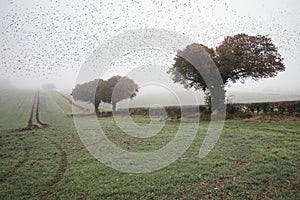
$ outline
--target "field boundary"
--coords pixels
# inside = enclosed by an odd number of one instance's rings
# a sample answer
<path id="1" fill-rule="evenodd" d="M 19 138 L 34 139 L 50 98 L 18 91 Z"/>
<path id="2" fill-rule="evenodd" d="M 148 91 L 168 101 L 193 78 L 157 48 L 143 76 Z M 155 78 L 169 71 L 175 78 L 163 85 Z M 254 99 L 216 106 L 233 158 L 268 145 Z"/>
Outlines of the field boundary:
<path id="1" fill-rule="evenodd" d="M 65 95 L 57 91 L 56 93 L 60 95 L 62 97 L 72 106 L 72 105 L 79 109 L 83 111 L 90 112 L 91 110 L 75 103 L 68 97 Z"/>

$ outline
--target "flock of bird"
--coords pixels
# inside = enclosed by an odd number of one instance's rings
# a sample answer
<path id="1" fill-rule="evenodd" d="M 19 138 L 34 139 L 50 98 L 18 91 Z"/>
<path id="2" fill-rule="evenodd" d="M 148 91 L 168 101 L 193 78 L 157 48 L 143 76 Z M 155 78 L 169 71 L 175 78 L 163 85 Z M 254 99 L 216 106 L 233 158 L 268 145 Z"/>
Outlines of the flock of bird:
<path id="1" fill-rule="evenodd" d="M 111 1 L 84 0 L 78 1 L 63 1 L 53 0 L 27 3 L 24 1 L 8 0 L 8 4 L 2 7 L 3 12 L 1 22 L 1 76 L 11 76 L 30 77 L 35 76 L 46 77 L 51 74 L 60 75 L 62 71 L 78 71 L 88 55 L 104 41 L 127 30 L 143 28 L 162 28 L 181 33 L 190 37 L 196 41 L 212 47 L 223 40 L 226 35 L 231 35 L 242 32 L 253 34 L 268 34 L 275 38 L 279 45 L 288 56 L 292 56 L 293 52 L 299 44 L 299 12 L 281 10 L 277 15 L 289 17 L 296 22 L 293 32 L 279 22 L 275 15 L 269 22 L 255 20 L 248 15 L 242 15 L 235 10 L 224 0 L 205 1 L 189 0 L 181 1 L 177 0 L 167 1 L 158 0 L 140 1 L 133 0 Z"/>

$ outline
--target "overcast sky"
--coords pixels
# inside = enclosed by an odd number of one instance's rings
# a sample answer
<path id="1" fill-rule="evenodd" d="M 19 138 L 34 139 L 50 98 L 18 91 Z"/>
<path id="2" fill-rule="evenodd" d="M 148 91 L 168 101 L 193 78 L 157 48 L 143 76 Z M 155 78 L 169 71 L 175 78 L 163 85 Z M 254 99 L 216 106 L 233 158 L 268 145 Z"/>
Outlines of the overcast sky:
<path id="1" fill-rule="evenodd" d="M 176 0 L 168 1 L 148 0 L 138 1 L 134 0 L 112 1 L 88 1 L 46 0 L 42 1 L 32 0 L 1 0 L 0 5 L 1 27 L 1 54 L 0 79 L 9 79 L 19 87 L 39 87 L 42 82 L 54 82 L 59 89 L 68 89 L 74 86 L 79 71 L 86 58 L 103 42 L 125 31 L 143 28 L 162 28 L 184 34 L 196 42 L 212 47 L 217 46 L 226 36 L 241 33 L 253 35 L 269 35 L 285 59 L 286 71 L 281 73 L 277 77 L 257 82 L 248 81 L 243 85 L 239 83 L 230 86 L 230 91 L 281 92 L 300 93 L 299 75 L 300 71 L 300 53 L 299 49 L 300 43 L 300 4 L 298 0 L 250 0 L 246 1 L 236 0 L 214 0 L 210 1 L 192 0 Z M 115 62 L 110 66 L 113 70 L 112 74 L 125 73 L 118 64 L 122 58 L 117 58 Z M 170 68 L 170 61 L 165 61 L 165 66 Z M 162 51 L 162 54 L 167 54 L 171 60 L 172 55 Z"/>

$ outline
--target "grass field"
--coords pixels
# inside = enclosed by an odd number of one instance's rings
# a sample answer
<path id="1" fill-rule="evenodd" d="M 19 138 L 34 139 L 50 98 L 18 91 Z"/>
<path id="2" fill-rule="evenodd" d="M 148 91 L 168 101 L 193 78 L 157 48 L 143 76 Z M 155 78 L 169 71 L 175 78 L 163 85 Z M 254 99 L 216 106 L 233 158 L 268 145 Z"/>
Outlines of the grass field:
<path id="1" fill-rule="evenodd" d="M 73 122 L 71 105 L 66 99 L 55 93 L 40 92 L 39 103 L 35 109 L 39 108 L 39 116 L 41 121 L 50 126 L 42 126 L 33 116 L 33 123 L 40 128 L 24 129 L 27 125 L 34 101 L 35 92 L 22 90 L 2 90 L 0 100 L 0 159 L 0 199 L 163 199 L 300 199 L 300 121 L 264 122 L 226 121 L 222 134 L 217 144 L 207 157 L 201 160 L 198 156 L 199 150 L 207 129 L 209 122 L 200 122 L 200 127 L 196 138 L 185 154 L 172 164 L 160 170 L 144 174 L 130 174 L 117 171 L 106 166 L 98 161 L 86 150 L 77 133 Z M 113 122 L 113 118 L 102 118 L 99 122 L 109 139 L 124 149 L 136 152 L 152 151 L 161 147 L 171 140 L 178 128 L 179 123 L 168 121 L 160 133 L 153 137 L 146 139 L 140 139 L 129 136 L 122 132 Z M 145 118 L 135 118 L 136 122 L 141 125 L 147 124 L 149 120 Z"/>

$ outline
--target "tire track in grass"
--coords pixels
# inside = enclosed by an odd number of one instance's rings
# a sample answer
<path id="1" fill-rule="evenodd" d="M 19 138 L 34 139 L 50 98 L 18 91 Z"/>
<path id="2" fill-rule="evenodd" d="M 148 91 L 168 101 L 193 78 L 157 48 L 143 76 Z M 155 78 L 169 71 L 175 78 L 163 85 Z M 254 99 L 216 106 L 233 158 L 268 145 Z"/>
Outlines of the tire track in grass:
<path id="1" fill-rule="evenodd" d="M 0 184 L 4 183 L 6 181 L 12 176 L 13 176 L 18 169 L 29 159 L 29 153 L 30 147 L 22 140 L 25 145 L 24 150 L 25 151 L 23 159 L 17 162 L 17 164 L 11 168 L 11 170 L 6 173 L 2 179 L 0 179 Z M 7 133 L 21 132 L 24 131 L 36 129 L 38 127 L 35 125 L 33 125 L 32 121 L 34 110 L 35 105 L 36 101 L 36 96 L 35 94 L 33 101 L 33 103 L 30 114 L 27 124 L 27 127 L 23 128 L 16 129 L 7 131 Z M 24 101 L 24 99 L 22 99 L 20 104 L 18 105 L 22 105 Z"/>
<path id="2" fill-rule="evenodd" d="M 33 102 L 30 114 L 28 119 L 27 126 L 24 128 L 20 128 L 6 131 L 6 132 L 11 133 L 16 132 L 20 132 L 34 130 L 49 127 L 49 124 L 43 123 L 40 119 L 39 115 L 40 103 L 40 95 L 39 91 L 35 93 L 33 100 Z M 33 124 L 33 120 L 34 114 L 36 119 L 36 120 L 38 124 L 42 126 L 42 127 L 37 126 L 39 125 Z"/>
<path id="3" fill-rule="evenodd" d="M 29 158 L 29 154 L 30 148 L 27 143 L 24 142 L 24 140 L 22 140 L 25 145 L 24 150 L 25 151 L 23 159 L 20 160 L 16 165 L 12 167 L 10 171 L 6 173 L 2 179 L 0 179 L 0 184 L 4 183 L 6 181 L 15 174 L 15 173 Z M 21 132 L 25 131 L 29 131 L 41 128 L 37 126 L 38 125 L 33 124 L 33 117 L 37 100 L 37 92 L 34 96 L 31 110 L 28 121 L 27 122 L 27 127 L 23 128 L 16 129 L 7 131 L 7 133 Z M 36 111 L 37 113 L 37 108 Z"/>
<path id="4" fill-rule="evenodd" d="M 67 115 L 67 111 L 66 113 L 65 109 L 63 109 L 61 105 L 60 106 L 56 99 L 58 97 L 54 97 L 53 93 L 49 93 L 47 94 L 49 99 L 50 97 L 51 99 L 55 104 L 55 105 L 63 114 Z"/>
<path id="5" fill-rule="evenodd" d="M 53 189 L 59 181 L 63 178 L 66 171 L 68 165 L 67 158 L 67 154 L 64 150 L 60 144 L 51 139 L 47 136 L 41 136 L 39 137 L 43 137 L 53 145 L 59 152 L 60 157 L 60 161 L 59 166 L 52 180 L 46 188 L 42 195 L 43 200 L 45 197 L 46 199 L 53 193 Z M 18 132 L 29 131 L 33 131 L 37 129 L 41 129 L 49 127 L 49 125 L 45 123 L 43 123 L 40 119 L 40 93 L 36 92 L 34 96 L 30 114 L 27 123 L 27 127 L 23 128 L 21 128 L 9 131 L 9 133 Z M 24 150 L 25 152 L 23 157 L 8 173 L 7 172 L 1 180 L 0 178 L 0 184 L 4 183 L 5 182 L 16 173 L 16 172 L 23 164 L 29 160 L 30 153 L 30 149 L 31 149 L 27 143 L 22 139 L 25 145 L 24 146 Z M 37 126 L 33 122 L 34 113 L 35 114 L 36 120 L 39 125 L 41 125 L 41 127 Z"/>
<path id="6" fill-rule="evenodd" d="M 37 125 L 33 124 L 33 117 L 35 109 L 35 107 L 37 100 L 37 92 L 34 97 L 34 99 L 31 111 L 30 116 L 28 120 L 27 127 L 24 129 L 28 129 L 30 130 L 39 128 Z"/>
<path id="7" fill-rule="evenodd" d="M 46 136 L 41 136 L 43 137 L 49 141 L 59 152 L 60 157 L 60 161 L 58 169 L 55 174 L 53 179 L 50 183 L 45 189 L 41 197 L 42 199 L 46 199 L 53 193 L 53 189 L 63 178 L 66 171 L 68 165 L 67 158 L 67 154 L 59 143 L 58 143 Z M 40 121 L 39 114 L 40 116 L 40 94 L 38 91 L 37 96 L 36 115 L 36 119 L 39 124 L 43 126 L 41 127 L 48 127 L 49 125 Z"/>
<path id="8" fill-rule="evenodd" d="M 55 147 L 60 153 L 60 162 L 59 167 L 53 179 L 50 183 L 45 189 L 45 190 L 41 196 L 42 199 L 48 199 L 48 198 L 53 192 L 54 187 L 62 180 L 65 174 L 68 164 L 67 158 L 67 154 L 63 149 L 61 145 L 47 137 L 48 136 L 44 136 L 51 144 L 55 146 Z"/>
<path id="9" fill-rule="evenodd" d="M 36 119 L 38 123 L 45 127 L 48 124 L 42 123 L 39 119 L 39 93 L 35 93 L 33 100 L 33 104 L 32 105 L 30 114 L 27 122 L 27 126 L 24 128 L 15 129 L 6 131 L 8 133 L 12 133 L 19 132 L 36 130 L 41 128 L 37 125 L 33 124 L 33 117 L 35 112 Z M 0 184 L 3 183 L 9 178 L 14 175 L 17 170 L 29 159 L 29 154 L 30 148 L 28 144 L 22 139 L 20 138 L 25 145 L 24 144 L 25 147 L 23 148 L 25 152 L 24 155 L 23 159 L 22 159 L 14 166 L 11 169 L 8 173 L 7 172 L 1 180 L 0 178 Z M 22 100 L 21 104 L 25 101 L 23 100 Z M 19 136 L 18 134 L 15 136 Z"/>
<path id="10" fill-rule="evenodd" d="M 62 97 L 72 106 L 72 105 L 79 109 L 79 110 L 83 111 L 90 112 L 91 110 L 75 103 L 73 102 L 72 101 L 70 98 L 63 94 L 59 92 L 55 92 L 58 94 Z"/>
<path id="11" fill-rule="evenodd" d="M 37 92 L 34 96 L 30 114 L 27 122 L 27 126 L 25 128 L 21 128 L 10 130 L 5 131 L 8 133 L 10 133 L 19 132 L 35 130 L 41 128 L 37 125 L 33 124 L 33 118 L 36 105 L 37 97 Z"/>
<path id="12" fill-rule="evenodd" d="M 39 117 L 40 100 L 40 92 L 37 92 L 37 96 L 36 111 L 36 117 L 37 123 L 44 127 L 48 127 L 49 125 L 45 123 L 41 122 L 40 118 Z"/>
<path id="13" fill-rule="evenodd" d="M 25 153 L 24 154 L 23 158 L 19 161 L 18 161 L 16 165 L 11 168 L 11 170 L 6 173 L 3 177 L 3 178 L 0 179 L 0 184 L 4 183 L 5 182 L 11 177 L 15 174 L 15 173 L 23 164 L 29 160 L 29 156 L 30 148 L 26 142 L 22 139 L 22 142 L 25 144 L 23 149 Z"/>
<path id="14" fill-rule="evenodd" d="M 51 188 L 57 184 L 64 176 L 67 166 L 67 153 L 65 152 L 60 144 L 54 141 L 48 137 L 46 136 L 42 136 L 46 139 L 53 145 L 54 145 L 56 149 L 60 152 L 60 161 L 59 168 L 56 173 L 53 180 L 51 182 L 49 188 Z M 39 114 L 40 116 L 40 109 L 39 111 L 40 105 L 40 94 L 38 91 L 37 95 L 36 114 L 36 119 L 38 123 L 44 127 L 48 127 L 49 125 L 40 121 Z M 49 189 L 48 191 L 46 194 L 50 195 L 49 194 Z"/>

